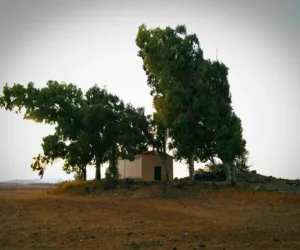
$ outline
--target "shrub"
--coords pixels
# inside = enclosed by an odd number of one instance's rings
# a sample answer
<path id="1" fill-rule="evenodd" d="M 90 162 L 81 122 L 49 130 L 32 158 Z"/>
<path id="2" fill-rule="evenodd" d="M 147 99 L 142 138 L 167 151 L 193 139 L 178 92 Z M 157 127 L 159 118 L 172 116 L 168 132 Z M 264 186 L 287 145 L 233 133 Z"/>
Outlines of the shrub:
<path id="1" fill-rule="evenodd" d="M 84 191 L 84 192 L 86 195 L 90 195 L 91 192 L 89 187 L 87 186 L 85 186 Z"/>
<path id="2" fill-rule="evenodd" d="M 195 181 L 199 180 L 208 181 L 222 181 L 226 180 L 226 175 L 222 173 L 210 172 L 204 172 L 200 174 L 196 174 L 194 178 Z"/>
<path id="3" fill-rule="evenodd" d="M 198 169 L 194 178 L 195 181 L 199 180 L 212 181 L 222 181 L 226 180 L 226 174 L 224 168 L 222 164 L 215 165 L 211 164 L 207 164 L 205 169 Z"/>
<path id="4" fill-rule="evenodd" d="M 178 189 L 184 189 L 184 185 L 182 183 L 178 183 L 174 186 Z"/>
<path id="5" fill-rule="evenodd" d="M 129 178 L 125 178 L 127 179 L 121 180 L 119 182 L 120 186 L 123 188 L 129 189 L 134 183 L 135 182 L 131 179 Z"/>
<path id="6" fill-rule="evenodd" d="M 118 180 L 112 179 L 104 179 L 102 182 L 103 191 L 104 189 L 105 191 L 114 189 L 118 186 L 119 182 Z"/>
<path id="7" fill-rule="evenodd" d="M 271 176 L 267 176 L 269 177 L 264 178 L 264 182 L 267 183 L 273 183 L 274 182 L 274 178 Z"/>

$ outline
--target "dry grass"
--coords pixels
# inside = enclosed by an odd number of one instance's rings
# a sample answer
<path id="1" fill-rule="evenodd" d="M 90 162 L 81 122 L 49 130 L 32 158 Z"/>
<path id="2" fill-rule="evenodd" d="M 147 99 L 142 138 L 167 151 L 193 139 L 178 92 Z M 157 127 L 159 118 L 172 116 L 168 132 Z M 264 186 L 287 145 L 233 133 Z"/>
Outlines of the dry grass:
<path id="1" fill-rule="evenodd" d="M 205 249 L 300 249 L 300 195 L 285 194 L 279 193 L 251 192 L 227 188 L 216 191 L 199 190 L 197 195 L 184 195 L 185 190 L 180 190 L 179 198 L 173 199 L 150 198 L 146 199 L 136 199 L 125 195 L 89 196 L 59 195 L 47 194 L 45 190 L 23 193 L 18 193 L 0 189 L 0 224 L 0 249 L 103 249 L 107 250 L 124 249 L 199 249 L 199 243 L 205 244 Z M 61 183 L 56 190 L 70 190 L 83 188 L 87 183 L 75 182 L 77 183 Z M 151 194 L 159 193 L 159 189 L 155 187 L 146 187 L 135 192 Z"/>
<path id="2" fill-rule="evenodd" d="M 64 181 L 60 183 L 58 183 L 56 187 L 51 191 L 54 193 L 55 193 L 59 194 L 68 192 L 69 194 L 72 193 L 76 192 L 81 191 L 85 188 L 84 187 L 93 182 L 91 181 L 75 180 L 73 181 Z"/>
<path id="3" fill-rule="evenodd" d="M 227 199 L 236 201 L 247 202 L 259 203 L 260 202 L 264 203 L 265 202 L 282 202 L 285 200 L 286 203 L 300 203 L 300 195 L 298 194 L 294 194 L 282 192 L 268 192 L 262 191 L 256 192 L 258 191 L 243 190 L 239 190 L 231 188 L 227 188 L 227 189 L 220 190 L 215 197 L 219 200 L 224 199 L 222 200 L 227 200 Z"/>

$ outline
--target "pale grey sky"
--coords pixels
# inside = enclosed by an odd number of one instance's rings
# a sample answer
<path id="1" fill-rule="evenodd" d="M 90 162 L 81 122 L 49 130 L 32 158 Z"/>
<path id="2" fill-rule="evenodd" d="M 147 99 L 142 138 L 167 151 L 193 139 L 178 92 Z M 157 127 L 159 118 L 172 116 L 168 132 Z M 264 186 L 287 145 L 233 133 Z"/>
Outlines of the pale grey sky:
<path id="1" fill-rule="evenodd" d="M 26 84 L 32 80 L 38 87 L 44 86 L 48 80 L 55 80 L 75 83 L 85 91 L 94 84 L 106 85 L 108 90 L 137 106 L 145 106 L 147 111 L 151 112 L 152 103 L 142 66 L 142 61 L 137 55 L 138 48 L 134 45 L 138 27 L 143 23 L 152 28 L 186 24 L 189 33 L 197 33 L 206 58 L 216 59 L 216 49 L 218 49 L 218 59 L 229 67 L 229 77 L 234 108 L 242 120 L 253 169 L 263 174 L 287 178 L 300 178 L 300 131 L 299 95 L 300 91 L 300 50 L 300 1 L 278 1 L 272 0 L 258 1 L 198 1 L 80 1 L 0 0 L 0 92 L 5 83 L 17 83 Z M 27 178 L 37 178 L 37 173 L 32 173 L 30 167 L 32 157 L 42 152 L 41 138 L 53 132 L 53 127 L 22 120 L 22 116 L 0 110 L 1 123 L 0 136 L 0 180 Z M 46 170 L 45 177 L 68 178 L 72 177 L 63 173 L 59 165 Z M 176 163 L 174 173 L 179 177 L 189 175 L 184 165 Z M 94 177 L 94 170 L 90 169 L 89 177 Z"/>

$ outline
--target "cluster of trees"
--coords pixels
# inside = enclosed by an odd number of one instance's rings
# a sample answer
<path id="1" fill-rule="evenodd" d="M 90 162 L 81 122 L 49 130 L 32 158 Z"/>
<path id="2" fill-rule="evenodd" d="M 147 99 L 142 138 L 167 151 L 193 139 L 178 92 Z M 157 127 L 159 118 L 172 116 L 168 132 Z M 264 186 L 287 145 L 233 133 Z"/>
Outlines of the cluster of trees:
<path id="1" fill-rule="evenodd" d="M 109 162 L 109 166 L 106 178 L 118 178 L 117 163 L 117 158 L 122 157 L 126 159 L 133 160 L 135 155 L 146 150 L 149 142 L 148 137 L 151 136 L 150 117 L 144 115 L 144 108 L 134 108 L 131 104 L 126 104 L 116 96 L 108 93 L 105 88 L 101 88 L 96 85 L 92 87 L 83 95 L 82 91 L 73 84 L 59 83 L 55 81 L 49 81 L 45 87 L 40 89 L 35 88 L 33 83 L 29 83 L 26 87 L 20 84 L 15 84 L 11 87 L 6 85 L 3 90 L 3 96 L 0 97 L 0 106 L 8 110 L 15 110 L 17 113 L 25 111 L 24 118 L 48 124 L 53 124 L 55 127 L 55 133 L 43 138 L 42 149 L 43 147 L 43 155 L 36 156 L 31 166 L 33 170 L 39 171 L 39 175 L 43 176 L 46 166 L 52 163 L 57 159 L 64 159 L 64 164 L 63 169 L 68 173 L 74 172 L 83 179 L 86 179 L 86 167 L 89 165 L 95 165 L 95 179 L 101 179 L 101 174 L 100 167 L 104 162 Z"/>
<path id="2" fill-rule="evenodd" d="M 166 160 L 168 150 L 172 150 L 174 156 L 177 160 L 186 162 L 192 179 L 194 172 L 194 162 L 210 162 L 215 165 L 216 159 L 220 159 L 225 167 L 227 180 L 232 184 L 236 184 L 235 173 L 239 166 L 246 166 L 247 160 L 246 142 L 243 137 L 243 131 L 241 121 L 232 108 L 230 89 L 228 81 L 228 69 L 223 63 L 204 59 L 197 36 L 193 34 L 187 34 L 186 27 L 181 24 L 174 29 L 169 27 L 165 28 L 148 29 L 145 25 L 140 25 L 136 39 L 136 44 L 139 48 L 138 56 L 142 58 L 144 70 L 147 76 L 147 83 L 151 90 L 155 112 L 150 115 L 146 115 L 143 107 L 136 108 L 129 104 L 124 103 L 120 98 L 107 92 L 107 90 L 96 85 L 92 87 L 84 94 L 81 89 L 72 84 L 60 83 L 50 80 L 44 88 L 37 89 L 32 82 L 25 86 L 16 83 L 11 87 L 5 85 L 0 101 L 0 107 L 10 111 L 25 112 L 24 119 L 55 125 L 55 133 L 44 138 L 42 145 L 44 153 L 35 157 L 31 167 L 42 176 L 47 165 L 52 163 L 57 159 L 65 159 L 63 168 L 67 173 L 74 172 L 82 179 L 86 179 L 86 166 L 95 165 L 95 179 L 101 179 L 100 166 L 106 162 L 110 162 L 105 178 L 118 178 L 117 160 L 119 156 L 125 159 L 133 160 L 135 155 L 147 150 L 149 146 L 153 147 L 158 153 L 164 165 L 165 180 L 169 181 L 169 167 Z"/>
<path id="3" fill-rule="evenodd" d="M 180 161 L 185 161 L 189 169 L 191 179 L 194 172 L 194 162 L 205 162 L 210 161 L 214 166 L 216 158 L 220 159 L 225 167 L 227 180 L 233 184 L 236 184 L 235 172 L 238 165 L 247 163 L 246 141 L 243 137 L 243 131 L 240 118 L 236 115 L 232 107 L 230 88 L 228 80 L 228 68 L 222 63 L 204 59 L 197 36 L 193 34 L 187 34 L 186 26 L 180 25 L 173 29 L 169 27 L 165 28 L 148 29 L 145 25 L 139 27 L 136 43 L 140 49 L 138 55 L 143 59 L 143 68 L 147 76 L 147 82 L 150 89 L 156 111 L 155 115 L 167 138 L 169 138 L 168 147 L 173 150 L 175 158 Z"/>

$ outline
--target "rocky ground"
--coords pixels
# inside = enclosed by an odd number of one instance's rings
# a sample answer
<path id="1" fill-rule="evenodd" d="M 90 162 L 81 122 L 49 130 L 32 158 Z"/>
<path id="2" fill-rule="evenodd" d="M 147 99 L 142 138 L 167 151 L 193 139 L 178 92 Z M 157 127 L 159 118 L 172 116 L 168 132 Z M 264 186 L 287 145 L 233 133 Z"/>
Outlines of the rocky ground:
<path id="1" fill-rule="evenodd" d="M 300 180 L 291 180 L 281 179 L 275 178 L 271 176 L 265 176 L 258 174 L 254 171 L 253 172 L 249 172 L 241 173 L 237 174 L 237 179 L 242 187 L 243 185 L 246 189 L 247 187 L 253 190 L 261 190 L 278 192 L 299 193 L 300 193 Z"/>

